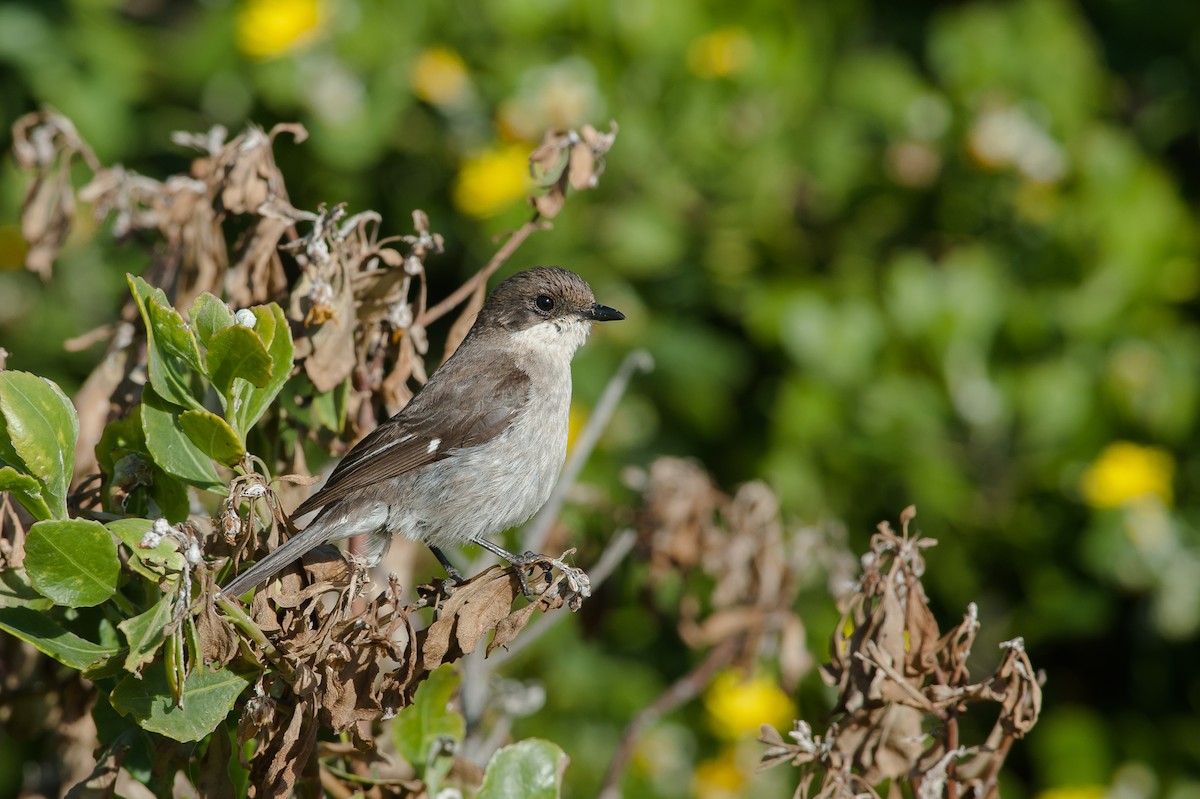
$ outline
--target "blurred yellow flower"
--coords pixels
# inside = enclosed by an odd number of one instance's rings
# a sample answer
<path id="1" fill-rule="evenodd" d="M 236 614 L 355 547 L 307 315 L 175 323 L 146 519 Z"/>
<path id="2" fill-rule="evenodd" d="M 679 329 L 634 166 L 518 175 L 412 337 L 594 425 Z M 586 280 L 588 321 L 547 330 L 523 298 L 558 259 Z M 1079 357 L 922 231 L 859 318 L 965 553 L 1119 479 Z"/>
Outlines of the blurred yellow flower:
<path id="1" fill-rule="evenodd" d="M 747 780 L 745 773 L 739 768 L 736 759 L 736 752 L 732 749 L 726 749 L 717 757 L 703 761 L 696 766 L 692 780 L 692 795 L 698 799 L 731 799 L 741 796 Z"/>
<path id="2" fill-rule="evenodd" d="M 17 225 L 2 225 L 0 229 L 0 270 L 18 270 L 24 268 L 25 259 L 28 252 L 28 248 L 20 229 Z"/>
<path id="3" fill-rule="evenodd" d="M 259 58 L 271 58 L 282 54 L 310 40 L 320 21 L 319 0 L 244 0 L 237 14 L 237 43 L 240 50 L 251 56 Z"/>
<path id="4" fill-rule="evenodd" d="M 430 47 L 422 51 L 416 59 L 410 77 L 410 85 L 419 98 L 434 105 L 449 105 L 461 99 L 466 93 L 468 86 L 468 77 L 465 65 L 461 57 L 454 50 L 444 47 Z"/>
<path id="5" fill-rule="evenodd" d="M 568 451 L 572 448 L 578 436 L 584 428 L 588 419 L 588 414 L 585 409 L 572 405 L 570 409 L 568 423 Z"/>
<path id="6" fill-rule="evenodd" d="M 1108 789 L 1101 785 L 1081 785 L 1052 788 L 1044 790 L 1036 794 L 1035 799 L 1103 799 L 1108 793 Z"/>
<path id="7" fill-rule="evenodd" d="M 789 696 L 782 691 L 774 679 L 766 675 L 757 675 L 748 678 L 735 671 L 724 671 L 717 676 L 707 690 L 704 700 L 705 706 L 710 716 L 710 724 L 717 734 L 727 738 L 734 739 L 751 734 L 757 734 L 762 724 L 789 728 L 795 716 L 795 708 Z"/>
<path id="8" fill-rule="evenodd" d="M 513 144 L 494 148 L 465 159 L 456 178 L 453 193 L 453 199 L 457 209 L 470 216 L 481 218 L 492 216 L 504 210 L 517 200 L 526 197 L 532 190 L 532 182 L 529 176 L 528 146 L 520 144 Z"/>
<path id="9" fill-rule="evenodd" d="M 754 55 L 754 43 L 748 32 L 744 28 L 734 26 L 717 29 L 690 42 L 687 53 L 687 64 L 693 74 L 706 79 L 726 77 L 742 71 L 749 65 Z"/>
<path id="10" fill-rule="evenodd" d="M 1129 442 L 1114 442 L 1106 447 L 1086 471 L 1081 482 L 1081 490 L 1087 503 L 1096 508 L 1117 508 L 1136 500 L 1154 497 L 1169 505 L 1172 500 L 1172 485 L 1175 463 L 1169 452 L 1160 448 L 1140 445 Z"/>

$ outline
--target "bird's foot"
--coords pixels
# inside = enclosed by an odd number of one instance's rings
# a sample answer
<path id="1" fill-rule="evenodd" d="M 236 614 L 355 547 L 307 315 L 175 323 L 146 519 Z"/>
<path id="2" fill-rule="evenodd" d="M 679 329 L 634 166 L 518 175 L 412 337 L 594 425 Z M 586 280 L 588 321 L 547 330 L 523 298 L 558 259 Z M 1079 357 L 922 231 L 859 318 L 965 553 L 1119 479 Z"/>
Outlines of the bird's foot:
<path id="1" fill-rule="evenodd" d="M 576 551 L 572 548 L 556 558 L 551 556 L 527 551 L 520 556 L 510 560 L 516 569 L 523 593 L 530 602 L 536 601 L 529 587 L 527 569 L 540 566 L 543 570 L 539 585 L 544 581 L 545 587 L 537 595 L 542 598 L 557 587 L 557 595 L 564 600 L 571 610 L 578 610 L 583 600 L 591 595 L 590 580 L 586 572 L 579 568 L 567 564 L 564 559 Z M 558 570 L 560 576 L 557 580 L 551 579 L 554 568 Z"/>
<path id="2" fill-rule="evenodd" d="M 562 598 L 572 610 L 577 610 L 581 604 L 583 599 L 590 596 L 590 582 L 587 575 L 583 570 L 566 564 L 563 559 L 575 552 L 573 548 L 556 558 L 530 551 L 517 555 L 509 552 L 498 545 L 486 539 L 476 539 L 476 543 L 496 555 L 506 560 L 515 567 L 515 571 L 522 593 L 529 602 L 534 602 L 540 597 L 544 597 L 557 586 L 557 596 Z M 528 571 L 537 566 L 541 566 L 543 571 L 538 581 L 539 588 L 544 582 L 545 586 L 535 595 L 531 589 Z M 557 569 L 561 576 L 556 580 L 552 579 L 552 569 Z"/>

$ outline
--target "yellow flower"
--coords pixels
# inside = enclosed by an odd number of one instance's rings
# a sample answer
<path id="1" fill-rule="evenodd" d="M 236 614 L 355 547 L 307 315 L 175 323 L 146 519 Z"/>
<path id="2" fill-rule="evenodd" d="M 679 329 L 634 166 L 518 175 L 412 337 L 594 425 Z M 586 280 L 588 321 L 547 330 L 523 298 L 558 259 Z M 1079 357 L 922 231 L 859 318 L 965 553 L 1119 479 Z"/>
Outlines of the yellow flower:
<path id="1" fill-rule="evenodd" d="M 1117 508 L 1141 499 L 1156 498 L 1168 505 L 1172 502 L 1172 488 L 1174 461 L 1169 452 L 1160 448 L 1140 445 L 1127 442 L 1114 442 L 1106 447 L 1086 471 L 1081 482 L 1081 489 L 1086 502 L 1094 508 Z"/>
<path id="2" fill-rule="evenodd" d="M 488 150 L 464 160 L 454 185 L 453 198 L 455 205 L 465 214 L 478 218 L 492 216 L 504 210 L 517 200 L 526 197 L 532 189 L 528 171 L 528 151 L 525 145 L 513 144 Z"/>
<path id="3" fill-rule="evenodd" d="M 410 77 L 410 84 L 418 98 L 435 105 L 447 105 L 452 104 L 462 98 L 468 89 L 468 78 L 466 68 L 462 59 L 454 50 L 444 47 L 431 47 L 422 51 L 414 64 Z"/>
<path id="4" fill-rule="evenodd" d="M 703 761 L 696 766 L 692 780 L 692 795 L 700 799 L 730 799 L 741 796 L 747 780 L 744 772 L 739 768 L 735 758 L 736 752 L 732 749 L 726 749 L 717 757 Z"/>
<path id="5" fill-rule="evenodd" d="M 734 739 L 758 732 L 761 725 L 766 724 L 778 727 L 790 727 L 795 715 L 795 708 L 789 696 L 782 691 L 774 679 L 765 675 L 757 675 L 748 678 L 734 671 L 724 671 L 717 676 L 707 690 L 704 700 L 705 706 L 710 716 L 710 723 L 716 733 L 724 737 Z"/>
<path id="6" fill-rule="evenodd" d="M 693 74 L 706 79 L 726 77 L 744 70 L 750 63 L 754 55 L 754 42 L 744 28 L 734 26 L 717 29 L 692 41 L 687 51 L 687 64 Z"/>
<path id="7" fill-rule="evenodd" d="M 311 39 L 320 22 L 319 0 L 245 0 L 237 14 L 237 45 L 245 53 L 256 58 L 269 58 L 277 56 L 297 47 Z"/>

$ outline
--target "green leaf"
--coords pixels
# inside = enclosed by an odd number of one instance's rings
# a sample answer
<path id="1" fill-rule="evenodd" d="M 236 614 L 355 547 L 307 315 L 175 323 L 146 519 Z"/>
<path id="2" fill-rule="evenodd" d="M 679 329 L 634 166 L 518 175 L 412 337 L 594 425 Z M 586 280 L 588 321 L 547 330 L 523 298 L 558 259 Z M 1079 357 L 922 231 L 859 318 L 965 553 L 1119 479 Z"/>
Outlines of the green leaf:
<path id="1" fill-rule="evenodd" d="M 264 343 L 271 362 L 271 376 L 268 382 L 258 387 L 242 384 L 237 387 L 231 415 L 233 424 L 243 437 L 259 420 L 274 400 L 291 375 L 294 353 L 294 346 L 286 317 L 282 309 L 275 302 L 265 306 L 255 306 L 252 310 L 257 319 L 254 330 Z"/>
<path id="2" fill-rule="evenodd" d="M 520 741 L 497 751 L 488 764 L 477 799 L 559 799 L 562 783 L 562 777 L 569 760 L 564 751 L 555 743 L 537 738 Z"/>
<path id="3" fill-rule="evenodd" d="M 140 545 L 143 538 L 153 527 L 153 521 L 137 517 L 109 522 L 105 527 L 130 549 L 135 562 L 142 564 L 145 570 L 138 571 L 151 579 L 156 580 L 166 572 L 180 572 L 184 567 L 184 559 L 175 542 L 165 538 L 152 549 L 143 549 Z M 131 562 L 132 568 L 138 568 Z"/>
<path id="4" fill-rule="evenodd" d="M 253 329 L 263 342 L 269 350 L 274 341 L 277 332 L 288 327 L 286 319 L 278 305 L 274 303 L 266 305 L 260 305 L 250 308 L 256 319 Z M 279 314 L 274 313 L 279 309 Z"/>
<path id="5" fill-rule="evenodd" d="M 72 668 L 81 670 L 118 654 L 120 650 L 116 647 L 98 645 L 67 631 L 47 614 L 25 607 L 0 608 L 0 629 L 30 644 L 39 651 Z"/>
<path id="6" fill-rule="evenodd" d="M 179 415 L 179 419 L 182 430 L 197 447 L 212 459 L 231 467 L 237 464 L 245 456 L 246 452 L 236 433 L 223 418 L 207 411 L 188 410 Z"/>
<path id="7" fill-rule="evenodd" d="M 314 393 L 311 403 L 311 419 L 314 426 L 320 425 L 335 433 L 340 433 L 345 424 L 350 383 L 350 378 L 346 378 L 339 386 L 328 392 L 317 392 L 312 388 Z"/>
<path id="8" fill-rule="evenodd" d="M 178 478 L 155 466 L 153 470 L 152 484 L 150 488 L 150 495 L 153 501 L 146 515 L 161 516 L 174 524 L 186 520 L 190 512 L 190 499 L 187 485 Z M 212 489 L 222 494 L 226 493 L 223 485 Z"/>
<path id="9" fill-rule="evenodd" d="M 188 314 L 200 343 L 207 348 L 213 336 L 221 330 L 235 324 L 235 317 L 224 302 L 209 292 L 203 292 L 193 303 Z"/>
<path id="10" fill-rule="evenodd" d="M 26 554 L 25 567 L 32 584 L 39 593 L 66 607 L 90 607 L 102 603 L 115 593 L 120 569 L 116 545 L 111 533 L 100 522 L 78 519 L 37 522 L 31 527 L 25 543 Z"/>
<path id="11" fill-rule="evenodd" d="M 232 710 L 239 696 L 251 682 L 251 678 L 225 669 L 212 671 L 202 666 L 193 670 L 184 683 L 180 707 L 174 703 L 163 665 L 159 662 L 146 669 L 142 680 L 129 676 L 119 683 L 111 694 L 112 705 L 119 712 L 130 716 L 143 728 L 181 742 L 198 741 L 216 729 Z"/>
<path id="12" fill-rule="evenodd" d="M 220 331 L 212 337 L 206 357 L 209 378 L 218 391 L 227 398 L 231 396 L 234 378 L 241 378 L 259 387 L 264 386 L 271 380 L 272 361 L 263 341 L 255 331 L 240 325 L 234 325 Z"/>
<path id="13" fill-rule="evenodd" d="M 127 275 L 128 283 L 139 308 L 147 333 L 149 383 L 161 396 L 178 405 L 201 410 L 201 406 L 192 389 L 192 376 L 203 372 L 200 352 L 194 336 L 180 314 L 173 308 L 161 289 L 154 288 L 139 277 Z"/>
<path id="14" fill-rule="evenodd" d="M 426 770 L 441 745 L 440 739 L 447 738 L 461 741 L 465 733 L 465 722 L 462 715 L 452 710 L 449 704 L 460 682 L 459 674 L 449 665 L 444 665 L 431 673 L 424 683 L 418 687 L 412 704 L 400 711 L 393 724 L 394 738 L 398 751 L 429 783 L 430 777 Z"/>
<path id="15" fill-rule="evenodd" d="M 75 446 L 79 431 L 77 414 L 70 401 L 54 383 L 33 374 L 17 371 L 1 371 L 0 376 L 0 414 L 3 418 L 4 435 L 0 435 L 7 443 L 0 451 L 0 457 L 7 459 L 14 455 L 21 461 L 7 464 L 35 477 L 41 486 L 41 494 L 52 517 L 66 518 L 66 495 L 73 472 Z"/>
<path id="16" fill-rule="evenodd" d="M 43 487 L 37 480 L 30 476 L 19 472 L 11 466 L 2 466 L 0 470 L 0 491 L 11 493 L 22 506 L 37 520 L 43 520 L 51 518 L 52 514 L 41 492 Z"/>
<path id="17" fill-rule="evenodd" d="M 29 580 L 28 576 L 24 569 L 13 568 L 0 570 L 0 607 L 23 607 L 38 611 L 43 611 L 53 607 L 53 602 L 36 592 Z"/>
<path id="18" fill-rule="evenodd" d="M 169 473 L 186 481 L 205 488 L 212 488 L 220 483 L 211 459 L 184 434 L 179 419 L 182 409 L 167 402 L 148 387 L 143 390 L 143 401 L 141 413 L 144 432 L 149 453 L 157 465 Z"/>
<path id="19" fill-rule="evenodd" d="M 178 478 L 169 474 L 155 464 L 146 442 L 142 416 L 142 405 L 137 405 L 126 416 L 107 424 L 96 448 L 97 463 L 106 477 L 106 510 L 133 516 L 162 516 L 173 522 L 185 520 L 189 512 L 188 488 Z"/>
<path id="20" fill-rule="evenodd" d="M 120 622 L 117 626 L 125 636 L 129 646 L 129 651 L 124 663 L 124 670 L 138 676 L 145 665 L 153 660 L 155 654 L 165 639 L 167 625 L 172 621 L 174 598 L 165 594 L 153 607 L 143 613 Z"/>

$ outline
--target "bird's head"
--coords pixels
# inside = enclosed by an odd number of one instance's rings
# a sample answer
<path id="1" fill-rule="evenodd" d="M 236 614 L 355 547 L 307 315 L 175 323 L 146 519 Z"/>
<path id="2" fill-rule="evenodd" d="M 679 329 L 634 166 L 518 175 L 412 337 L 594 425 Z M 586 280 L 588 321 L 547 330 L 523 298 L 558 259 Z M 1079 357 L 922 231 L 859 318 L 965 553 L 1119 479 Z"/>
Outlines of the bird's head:
<path id="1" fill-rule="evenodd" d="M 622 313 L 610 307 L 598 304 L 589 285 L 574 272 L 558 267 L 538 267 L 517 273 L 496 286 L 488 297 L 473 326 L 472 334 L 479 335 L 506 332 L 538 346 L 565 349 L 569 357 L 585 341 L 593 322 L 625 319 Z"/>

